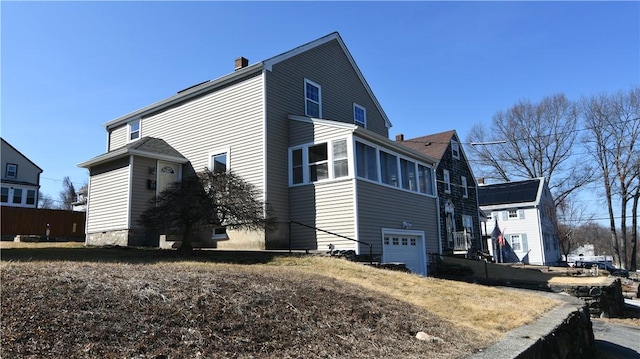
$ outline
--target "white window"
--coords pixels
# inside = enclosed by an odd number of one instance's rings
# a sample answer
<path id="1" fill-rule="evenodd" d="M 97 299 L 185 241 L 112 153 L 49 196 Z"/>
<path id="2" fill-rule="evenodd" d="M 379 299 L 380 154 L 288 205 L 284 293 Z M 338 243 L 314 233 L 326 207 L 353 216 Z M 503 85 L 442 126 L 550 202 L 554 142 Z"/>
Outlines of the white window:
<path id="1" fill-rule="evenodd" d="M 347 142 L 345 138 L 340 140 L 336 140 L 332 142 L 333 152 L 333 166 L 334 178 L 344 177 L 348 176 L 348 159 Z"/>
<path id="2" fill-rule="evenodd" d="M 358 104 L 354 103 L 353 105 L 354 113 L 354 124 L 366 128 L 366 109 Z"/>
<path id="3" fill-rule="evenodd" d="M 129 133 L 128 140 L 129 142 L 134 141 L 140 138 L 140 123 L 141 121 L 142 120 L 138 119 L 128 123 L 128 135 Z"/>
<path id="4" fill-rule="evenodd" d="M 17 164 L 7 163 L 6 166 L 6 170 L 5 175 L 7 178 L 11 178 L 15 179 L 17 176 Z"/>
<path id="5" fill-rule="evenodd" d="M 12 203 L 17 204 L 21 204 L 22 202 L 22 194 L 23 190 L 18 188 L 14 188 L 13 195 L 13 199 Z"/>
<path id="6" fill-rule="evenodd" d="M 308 183 L 336 178 L 344 177 L 349 175 L 349 167 L 347 142 L 346 138 L 327 142 L 306 145 L 296 148 L 290 149 L 290 184 L 297 184 Z"/>
<path id="7" fill-rule="evenodd" d="M 229 167 L 229 150 L 223 150 L 219 151 L 214 151 L 209 154 L 210 160 L 210 170 L 215 173 L 220 173 L 228 171 Z"/>
<path id="8" fill-rule="evenodd" d="M 322 143 L 308 147 L 308 153 L 309 169 L 310 181 L 313 182 L 330 178 L 329 177 L 328 158 L 328 154 L 327 143 Z"/>
<path id="9" fill-rule="evenodd" d="M 8 201 L 9 195 L 9 188 L 7 187 L 1 187 L 0 192 L 0 202 L 5 203 L 9 202 Z"/>
<path id="10" fill-rule="evenodd" d="M 368 179 L 374 181 L 378 181 L 377 162 L 376 149 L 373 147 L 360 142 L 356 142 L 356 160 L 357 176 Z"/>
<path id="11" fill-rule="evenodd" d="M 322 114 L 321 103 L 321 86 L 309 80 L 305 79 L 305 114 L 310 117 L 321 118 Z"/>
<path id="12" fill-rule="evenodd" d="M 453 158 L 458 159 L 460 158 L 459 147 L 459 145 L 457 141 L 453 140 L 451 142 L 452 156 Z"/>
<path id="13" fill-rule="evenodd" d="M 434 195 L 433 177 L 432 168 L 428 167 L 418 164 L 418 170 L 419 192 L 427 194 Z"/>
<path id="14" fill-rule="evenodd" d="M 526 234 L 511 234 L 507 237 L 509 238 L 509 242 L 513 250 L 516 251 L 520 252 L 524 252 L 528 251 L 528 245 L 526 237 Z"/>
<path id="15" fill-rule="evenodd" d="M 448 170 L 444 169 L 443 170 L 443 175 L 444 189 L 445 193 L 451 193 L 451 187 L 450 174 Z"/>
<path id="16" fill-rule="evenodd" d="M 468 194 L 467 179 L 465 176 L 461 176 L 461 181 L 462 193 L 464 198 L 468 198 Z"/>
<path id="17" fill-rule="evenodd" d="M 520 219 L 524 219 L 525 217 L 524 209 L 511 209 L 504 212 L 503 213 L 503 220 Z"/>
<path id="18" fill-rule="evenodd" d="M 27 190 L 26 203 L 28 205 L 34 205 L 35 203 L 35 194 L 36 194 L 35 190 Z"/>
<path id="19" fill-rule="evenodd" d="M 473 219 L 471 216 L 467 215 L 462 215 L 462 218 L 463 226 L 466 232 L 467 233 L 473 238 L 474 231 L 473 230 Z"/>
<path id="20" fill-rule="evenodd" d="M 397 187 L 399 186 L 398 179 L 398 165 L 396 156 L 380 150 L 379 155 L 380 159 L 381 177 L 381 181 L 386 184 Z"/>
<path id="21" fill-rule="evenodd" d="M 410 190 L 415 191 L 417 190 L 416 181 L 416 163 L 405 159 L 400 159 L 400 165 L 402 181 L 402 188 Z"/>

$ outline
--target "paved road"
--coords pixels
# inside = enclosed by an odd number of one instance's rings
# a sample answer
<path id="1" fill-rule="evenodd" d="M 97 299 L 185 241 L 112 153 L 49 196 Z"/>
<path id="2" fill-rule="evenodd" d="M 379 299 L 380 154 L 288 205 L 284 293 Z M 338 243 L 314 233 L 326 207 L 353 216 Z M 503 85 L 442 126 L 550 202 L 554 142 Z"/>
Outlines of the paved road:
<path id="1" fill-rule="evenodd" d="M 627 358 L 632 359 L 636 358 L 640 359 L 640 327 L 631 326 L 603 321 L 596 319 L 592 319 L 593 326 L 593 330 L 598 350 L 598 358 Z"/>

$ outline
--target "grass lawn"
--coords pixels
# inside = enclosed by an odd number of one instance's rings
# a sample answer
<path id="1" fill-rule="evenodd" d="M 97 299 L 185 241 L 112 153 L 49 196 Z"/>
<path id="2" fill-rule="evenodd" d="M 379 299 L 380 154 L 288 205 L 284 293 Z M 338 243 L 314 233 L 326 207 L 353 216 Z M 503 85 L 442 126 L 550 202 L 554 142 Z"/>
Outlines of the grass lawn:
<path id="1" fill-rule="evenodd" d="M 113 248 L 86 248 L 81 244 L 18 244 L 1 242 L 1 281 L 2 287 L 0 324 L 3 357 L 174 357 L 281 358 L 285 357 L 338 358 L 351 357 L 460 358 L 489 345 L 511 329 L 532 321 L 559 303 L 533 293 L 484 286 L 378 269 L 340 259 L 283 253 L 199 251 L 188 257 L 172 251 Z M 420 341 L 414 338 L 418 330 L 441 339 L 432 341 Z"/>

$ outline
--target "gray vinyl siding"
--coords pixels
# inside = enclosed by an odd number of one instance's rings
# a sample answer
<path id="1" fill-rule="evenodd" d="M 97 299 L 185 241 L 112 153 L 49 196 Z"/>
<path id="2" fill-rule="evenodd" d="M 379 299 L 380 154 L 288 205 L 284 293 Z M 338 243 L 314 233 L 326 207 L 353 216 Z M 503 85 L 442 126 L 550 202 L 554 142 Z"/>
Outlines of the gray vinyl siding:
<path id="1" fill-rule="evenodd" d="M 98 166 L 91 169 L 89 193 L 90 198 L 87 211 L 87 233 L 92 233 L 112 230 L 127 229 L 127 214 L 129 186 L 129 171 L 128 158 L 123 159 L 112 163 L 106 166 Z"/>
<path id="2" fill-rule="evenodd" d="M 131 214 L 130 212 L 131 219 L 130 224 L 132 228 L 140 227 L 137 221 L 138 221 L 140 215 L 148 206 L 149 201 L 155 196 L 155 190 L 147 188 L 147 181 L 156 179 L 155 172 L 150 173 L 149 168 L 155 168 L 157 160 L 135 156 L 133 162 L 131 187 L 132 185 L 131 196 Z"/>
<path id="3" fill-rule="evenodd" d="M 255 76 L 245 81 L 237 83 L 167 110 L 142 119 L 141 128 L 142 136 L 149 136 L 163 139 L 189 160 L 194 171 L 201 171 L 210 165 L 209 154 L 213 151 L 229 148 L 230 168 L 246 180 L 256 186 L 258 190 L 263 191 L 263 114 L 262 76 Z"/>
<path id="4" fill-rule="evenodd" d="M 350 179 L 305 185 L 291 188 L 291 220 L 350 238 L 356 239 L 353 190 L 353 180 Z M 327 250 L 329 244 L 335 245 L 336 249 L 356 249 L 356 243 L 334 235 L 293 224 L 291 228 L 292 247 L 296 249 Z"/>
<path id="5" fill-rule="evenodd" d="M 294 120 L 290 120 L 289 129 L 289 145 L 294 146 L 311 143 L 325 142 L 332 139 L 345 137 L 351 135 L 352 131 L 348 129 L 344 129 L 326 125 L 319 125 L 315 126 L 311 123 L 303 122 Z"/>
<path id="6" fill-rule="evenodd" d="M 127 135 L 128 131 L 127 129 L 127 125 L 123 125 L 112 130 L 111 131 L 109 137 L 109 146 L 108 150 L 111 151 L 115 149 L 119 148 L 127 144 Z"/>
<path id="7" fill-rule="evenodd" d="M 361 180 L 357 180 L 357 207 L 359 222 L 359 239 L 373 244 L 373 254 L 382 254 L 382 228 L 402 229 L 402 223 L 406 221 L 412 224 L 411 230 L 425 231 L 426 253 L 438 253 L 439 249 L 438 241 L 439 241 L 437 222 L 437 198 L 410 193 Z M 361 245 L 361 253 L 368 251 L 368 246 Z"/>
<path id="8" fill-rule="evenodd" d="M 388 133 L 383 116 L 377 109 L 373 101 L 359 79 L 337 41 L 331 41 L 274 65 L 271 71 L 265 71 L 266 81 L 266 119 L 267 123 L 266 134 L 267 199 L 281 223 L 281 230 L 268 234 L 267 247 L 283 247 L 287 245 L 286 222 L 289 216 L 288 157 L 288 148 L 291 143 L 302 143 L 306 139 L 290 133 L 288 115 L 304 115 L 305 102 L 304 93 L 304 78 L 308 79 L 317 83 L 321 88 L 323 118 L 353 124 L 353 102 L 366 107 L 368 128 L 386 137 Z"/>

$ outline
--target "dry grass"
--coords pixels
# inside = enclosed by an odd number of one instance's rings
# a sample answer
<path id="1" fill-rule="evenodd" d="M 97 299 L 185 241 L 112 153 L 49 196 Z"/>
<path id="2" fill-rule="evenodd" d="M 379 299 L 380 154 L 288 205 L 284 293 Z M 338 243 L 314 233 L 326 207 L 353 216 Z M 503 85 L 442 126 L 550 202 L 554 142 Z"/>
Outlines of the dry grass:
<path id="1" fill-rule="evenodd" d="M 459 358 L 490 344 L 507 331 L 531 321 L 558 303 L 534 294 L 451 281 L 377 269 L 335 258 L 239 252 L 203 251 L 186 258 L 171 251 L 64 247 L 42 248 L 43 244 L 12 244 L 9 250 L 2 242 L 2 298 L 1 329 L 2 357 L 41 357 L 213 357 L 264 358 L 303 357 L 317 358 L 358 357 L 416 357 Z M 413 337 L 418 330 L 442 338 L 443 342 L 420 342 Z"/>

